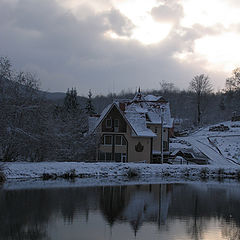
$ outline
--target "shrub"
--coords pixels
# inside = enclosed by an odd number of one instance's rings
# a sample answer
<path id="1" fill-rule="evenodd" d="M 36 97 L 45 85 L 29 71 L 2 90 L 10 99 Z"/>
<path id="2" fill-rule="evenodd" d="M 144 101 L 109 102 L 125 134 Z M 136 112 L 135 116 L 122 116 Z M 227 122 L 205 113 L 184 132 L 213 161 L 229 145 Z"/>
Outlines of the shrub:
<path id="1" fill-rule="evenodd" d="M 65 179 L 73 179 L 77 177 L 76 172 L 76 170 L 75 169 L 71 169 L 71 170 L 66 172 L 59 177 L 61 177 Z"/>
<path id="2" fill-rule="evenodd" d="M 48 173 L 43 173 L 41 177 L 43 181 L 44 180 L 48 180 L 53 178 L 53 175 L 52 175 Z"/>
<path id="3" fill-rule="evenodd" d="M 209 173 L 209 169 L 207 168 L 202 168 L 200 172 L 200 176 L 202 179 L 206 179 L 207 178 Z"/>
<path id="4" fill-rule="evenodd" d="M 130 178 L 136 177 L 140 175 L 139 171 L 137 170 L 139 169 L 131 168 L 127 171 L 127 176 Z"/>
<path id="5" fill-rule="evenodd" d="M 185 177 L 189 177 L 190 175 L 190 169 L 188 168 L 184 168 L 182 171 L 182 172 Z"/>
<path id="6" fill-rule="evenodd" d="M 240 181 L 240 170 L 237 170 L 236 174 L 236 178 Z"/>
<path id="7" fill-rule="evenodd" d="M 218 171 L 218 175 L 221 176 L 224 174 L 224 169 L 223 168 L 219 168 Z"/>

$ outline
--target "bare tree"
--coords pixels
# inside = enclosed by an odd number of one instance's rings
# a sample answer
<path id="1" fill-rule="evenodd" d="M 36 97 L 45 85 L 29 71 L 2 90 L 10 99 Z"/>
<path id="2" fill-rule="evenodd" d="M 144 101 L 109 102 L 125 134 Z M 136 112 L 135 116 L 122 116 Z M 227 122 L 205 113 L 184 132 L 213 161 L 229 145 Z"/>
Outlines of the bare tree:
<path id="1" fill-rule="evenodd" d="M 200 74 L 202 75 L 198 75 L 194 76 L 190 83 L 190 87 L 189 85 L 190 90 L 194 92 L 196 97 L 197 109 L 197 121 L 198 125 L 200 124 L 201 120 L 201 116 L 202 112 L 201 110 L 202 104 L 202 100 L 204 96 L 212 92 L 212 85 L 210 82 L 209 77 L 204 75 L 205 74 Z"/>
<path id="2" fill-rule="evenodd" d="M 234 68 L 232 76 L 226 79 L 226 84 L 225 82 L 226 88 L 226 90 L 229 91 L 235 91 L 240 90 L 240 67 L 235 69 Z"/>
<path id="3" fill-rule="evenodd" d="M 163 81 L 160 82 L 159 85 L 160 83 L 160 88 L 163 93 L 172 92 L 177 91 L 177 89 L 174 84 L 175 83 L 170 82 L 167 82 L 163 80 Z"/>

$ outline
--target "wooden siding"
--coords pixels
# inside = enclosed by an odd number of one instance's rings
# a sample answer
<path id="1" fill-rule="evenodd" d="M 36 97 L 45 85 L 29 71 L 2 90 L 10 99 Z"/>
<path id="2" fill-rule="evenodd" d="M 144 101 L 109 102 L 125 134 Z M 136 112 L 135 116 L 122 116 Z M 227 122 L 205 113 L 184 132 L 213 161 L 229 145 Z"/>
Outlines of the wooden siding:
<path id="1" fill-rule="evenodd" d="M 116 132 L 125 133 L 127 128 L 127 124 L 125 120 L 122 116 L 118 109 L 114 106 L 105 118 L 102 123 L 102 132 Z M 118 120 L 119 122 L 119 128 L 117 132 L 115 128 L 114 130 L 114 120 Z M 106 124 L 107 119 L 111 119 L 112 125 L 112 127 L 107 129 Z"/>

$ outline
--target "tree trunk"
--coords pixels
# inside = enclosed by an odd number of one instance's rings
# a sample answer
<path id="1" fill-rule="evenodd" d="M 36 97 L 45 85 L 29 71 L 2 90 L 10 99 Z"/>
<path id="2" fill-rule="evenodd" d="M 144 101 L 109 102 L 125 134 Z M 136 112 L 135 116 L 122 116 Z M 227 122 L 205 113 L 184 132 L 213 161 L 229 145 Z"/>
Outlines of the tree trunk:
<path id="1" fill-rule="evenodd" d="M 201 114 L 200 101 L 201 103 L 200 99 L 200 95 L 198 95 L 197 98 L 197 121 L 198 125 L 200 125 L 201 119 Z"/>

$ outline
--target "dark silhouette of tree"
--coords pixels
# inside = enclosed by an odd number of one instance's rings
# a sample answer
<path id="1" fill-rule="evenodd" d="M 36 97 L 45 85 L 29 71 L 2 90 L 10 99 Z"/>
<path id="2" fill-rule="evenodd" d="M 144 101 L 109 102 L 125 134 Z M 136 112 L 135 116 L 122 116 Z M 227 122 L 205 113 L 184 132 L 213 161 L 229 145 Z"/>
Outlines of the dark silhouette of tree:
<path id="1" fill-rule="evenodd" d="M 225 92 L 226 96 L 229 103 L 229 106 L 232 112 L 236 112 L 239 116 L 240 112 L 239 113 L 240 105 L 240 67 L 237 68 L 232 71 L 232 76 L 226 79 L 226 83 L 225 84 L 226 87 Z"/>
<path id="2" fill-rule="evenodd" d="M 73 87 L 70 91 L 68 88 L 66 95 L 64 99 L 64 106 L 67 111 L 72 111 L 77 110 L 77 109 L 79 105 L 77 99 L 77 93 L 76 89 L 73 89 Z"/>
<path id="3" fill-rule="evenodd" d="M 212 86 L 209 80 L 209 77 L 204 75 L 205 74 L 200 74 L 202 75 L 197 75 L 191 80 L 189 88 L 192 91 L 195 93 L 197 109 L 197 124 L 199 125 L 201 121 L 202 107 L 202 105 L 203 97 L 212 92 Z"/>
<path id="4" fill-rule="evenodd" d="M 95 109 L 92 102 L 92 94 L 91 90 L 89 90 L 88 97 L 88 98 L 85 109 L 87 114 L 92 115 L 90 114 L 95 114 L 95 112 L 96 114 Z"/>
<path id="5" fill-rule="evenodd" d="M 227 78 L 226 81 L 225 86 L 226 84 L 226 90 L 229 91 L 235 91 L 240 90 L 240 67 L 235 69 L 234 69 L 231 77 Z"/>

